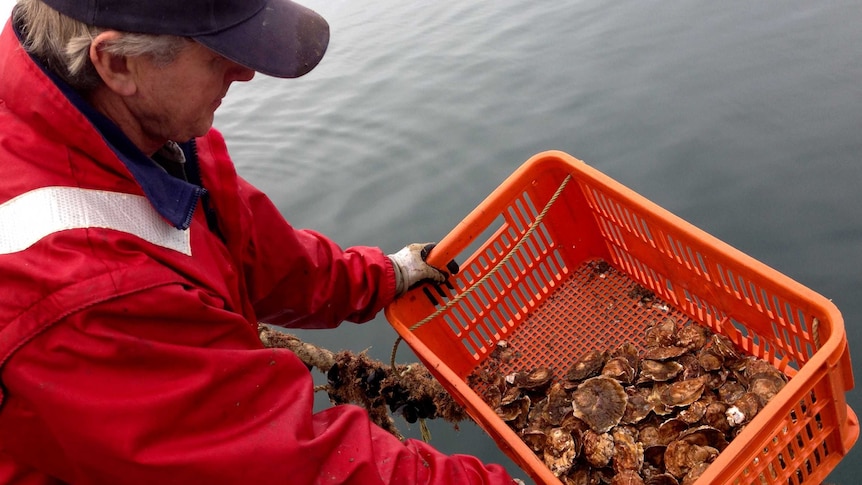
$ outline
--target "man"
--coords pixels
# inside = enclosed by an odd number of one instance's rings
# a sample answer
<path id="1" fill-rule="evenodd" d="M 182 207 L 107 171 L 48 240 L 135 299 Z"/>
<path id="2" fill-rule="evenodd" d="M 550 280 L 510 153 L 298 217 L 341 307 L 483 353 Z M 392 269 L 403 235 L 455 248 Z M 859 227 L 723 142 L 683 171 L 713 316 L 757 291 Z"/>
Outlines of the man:
<path id="1" fill-rule="evenodd" d="M 256 71 L 279 77 L 300 77 L 319 63 L 329 40 L 328 24 L 315 13 L 286 0 L 20 0 L 0 39 L 0 482 L 98 484 L 512 483 L 503 469 L 468 456 L 446 456 L 419 441 L 400 441 L 372 424 L 361 408 L 340 405 L 313 415 L 311 374 L 290 351 L 262 348 L 255 331 L 258 320 L 291 327 L 322 328 L 369 320 L 397 295 L 424 279 L 443 281 L 447 274 L 424 263 L 419 243 L 388 257 L 371 246 L 342 249 L 319 233 L 292 229 L 263 194 L 237 176 L 221 136 L 211 128 L 213 114 L 232 82 L 250 80 Z"/>

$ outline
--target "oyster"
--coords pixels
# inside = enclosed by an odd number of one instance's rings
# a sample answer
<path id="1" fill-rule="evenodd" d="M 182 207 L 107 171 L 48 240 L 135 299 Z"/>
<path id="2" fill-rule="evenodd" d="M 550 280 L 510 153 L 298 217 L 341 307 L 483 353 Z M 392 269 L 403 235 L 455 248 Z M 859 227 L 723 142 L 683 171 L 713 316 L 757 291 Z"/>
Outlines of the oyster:
<path id="1" fill-rule="evenodd" d="M 527 396 L 522 396 L 508 404 L 503 405 L 496 409 L 497 415 L 511 426 L 517 429 L 523 428 L 527 423 L 532 400 Z"/>
<path id="2" fill-rule="evenodd" d="M 682 440 L 678 440 L 669 444 L 664 455 L 665 466 L 668 472 L 677 478 L 682 479 L 692 469 L 698 467 L 702 464 L 706 464 L 710 463 L 718 456 L 719 452 L 717 449 L 707 446 L 696 445 Z"/>
<path id="3" fill-rule="evenodd" d="M 552 429 L 548 432 L 546 445 L 544 448 L 544 462 L 555 476 L 559 477 L 567 473 L 574 463 L 577 451 L 572 434 L 564 429 L 558 427 Z"/>
<path id="4" fill-rule="evenodd" d="M 592 430 L 587 430 L 582 434 L 583 444 L 583 451 L 584 457 L 591 466 L 598 468 L 606 467 L 610 462 L 614 455 L 614 438 L 608 433 L 597 433 Z"/>
<path id="5" fill-rule="evenodd" d="M 703 392 L 707 378 L 702 376 L 697 378 L 675 382 L 669 385 L 661 395 L 661 399 L 662 403 L 668 406 L 678 407 L 687 406 L 699 399 Z"/>
<path id="6" fill-rule="evenodd" d="M 756 375 L 750 379 L 749 386 L 749 390 L 759 398 L 762 407 L 769 401 L 783 388 L 786 383 L 783 377 L 777 373 L 762 373 Z"/>
<path id="7" fill-rule="evenodd" d="M 506 406 L 516 401 L 522 397 L 522 393 L 520 388 L 515 387 L 511 387 L 504 392 L 500 398 L 499 406 Z"/>
<path id="8" fill-rule="evenodd" d="M 690 352 L 681 356 L 673 361 L 683 365 L 683 370 L 677 377 L 678 379 L 685 380 L 699 377 L 704 374 L 704 372 L 700 365 L 696 354 Z"/>
<path id="9" fill-rule="evenodd" d="M 644 359 L 662 361 L 677 358 L 689 351 L 684 347 L 673 345 L 669 345 L 667 346 L 653 347 L 646 350 L 643 356 Z"/>
<path id="10" fill-rule="evenodd" d="M 695 483 L 705 471 L 708 467 L 710 463 L 704 462 L 700 462 L 702 463 L 695 464 L 686 474 L 681 481 L 681 485 L 691 485 Z"/>
<path id="11" fill-rule="evenodd" d="M 638 349 L 631 342 L 626 342 L 618 347 L 611 355 L 611 358 L 624 358 L 632 368 L 637 368 L 640 358 Z"/>
<path id="12" fill-rule="evenodd" d="M 745 423 L 751 420 L 761 407 L 759 398 L 753 393 L 747 392 L 734 402 L 733 405 L 727 409 L 726 413 L 728 421 L 732 426 L 737 426 Z"/>
<path id="13" fill-rule="evenodd" d="M 510 384 L 517 388 L 527 391 L 540 391 L 547 388 L 553 379 L 553 374 L 552 370 L 546 367 L 540 367 L 528 372 L 519 372 L 512 375 Z"/>
<path id="14" fill-rule="evenodd" d="M 593 481 L 591 471 L 589 466 L 581 464 L 574 467 L 570 471 L 565 477 L 564 484 L 567 485 L 597 485 L 597 482 Z"/>
<path id="15" fill-rule="evenodd" d="M 666 473 L 660 473 L 652 476 L 645 481 L 645 485 L 679 485 L 678 481 L 673 475 Z"/>
<path id="16" fill-rule="evenodd" d="M 720 334 L 713 334 L 710 340 L 711 348 L 715 350 L 723 358 L 725 363 L 729 368 L 736 369 L 742 368 L 745 362 L 743 358 L 736 349 L 730 339 Z"/>
<path id="17" fill-rule="evenodd" d="M 725 432 L 729 431 L 731 427 L 737 424 L 730 425 L 727 414 L 730 405 L 722 401 L 714 401 L 708 405 L 704 415 L 703 421 L 710 426 Z"/>
<path id="18" fill-rule="evenodd" d="M 644 485 L 645 482 L 638 472 L 631 470 L 625 470 L 614 475 L 608 485 Z"/>
<path id="19" fill-rule="evenodd" d="M 627 424 L 636 424 L 640 422 L 650 414 L 653 410 L 654 406 L 649 400 L 649 389 L 645 388 L 626 390 L 628 396 L 625 410 L 621 422 Z"/>
<path id="20" fill-rule="evenodd" d="M 727 402 L 733 402 L 739 399 L 746 391 L 744 386 L 735 381 L 728 381 L 718 388 L 718 395 L 720 400 Z"/>
<path id="21" fill-rule="evenodd" d="M 603 433 L 608 431 L 619 423 L 625 411 L 627 403 L 627 396 L 621 384 L 614 379 L 604 376 L 599 376 L 588 379 L 580 384 L 572 395 L 572 403 L 574 415 L 584 421 L 596 432 Z"/>
<path id="22" fill-rule="evenodd" d="M 574 362 L 566 373 L 565 378 L 570 381 L 580 381 L 597 375 L 603 367 L 607 356 L 606 352 L 596 350 L 592 350 L 583 354 Z"/>
<path id="23" fill-rule="evenodd" d="M 521 438 L 535 453 L 540 454 L 544 452 L 548 440 L 548 436 L 544 427 L 535 426 L 533 427 L 529 427 L 523 430 L 520 434 Z"/>
<path id="24" fill-rule="evenodd" d="M 672 346 L 678 344 L 677 331 L 677 325 L 675 320 L 671 318 L 667 318 L 660 322 L 648 328 L 645 333 L 645 337 L 646 347 L 651 348 L 668 346 Z"/>
<path id="25" fill-rule="evenodd" d="M 543 416 L 544 420 L 551 425 L 558 426 L 562 423 L 566 416 L 573 412 L 572 405 L 572 401 L 568 394 L 561 384 L 559 382 L 552 384 L 548 392 L 548 397 Z"/>
<path id="26" fill-rule="evenodd" d="M 494 349 L 489 356 L 493 360 L 503 363 L 508 363 L 521 356 L 520 353 L 510 346 L 507 340 L 500 340 L 496 345 Z"/>
<path id="27" fill-rule="evenodd" d="M 639 382 L 644 383 L 653 381 L 664 382 L 674 379 L 683 370 L 683 366 L 679 363 L 674 361 L 662 361 L 643 359 L 640 364 L 640 377 Z"/>
<path id="28" fill-rule="evenodd" d="M 665 416 L 670 414 L 673 410 L 673 406 L 668 406 L 662 402 L 662 394 L 669 388 L 670 383 L 658 382 L 653 385 L 646 399 L 653 405 L 653 412 L 659 416 Z"/>
<path id="29" fill-rule="evenodd" d="M 710 332 L 705 328 L 693 322 L 690 322 L 680 329 L 677 336 L 678 340 L 677 345 L 684 347 L 689 350 L 700 349 L 704 347 L 709 337 Z"/>
<path id="30" fill-rule="evenodd" d="M 708 400 L 703 398 L 694 402 L 687 408 L 681 411 L 678 416 L 679 419 L 690 425 L 700 422 L 704 418 L 709 402 Z"/>
<path id="31" fill-rule="evenodd" d="M 657 444 L 653 445 L 644 445 L 644 462 L 645 466 L 653 467 L 656 469 L 664 470 L 664 456 L 667 446 L 662 444 Z"/>
<path id="32" fill-rule="evenodd" d="M 615 357 L 608 360 L 600 373 L 605 376 L 611 377 L 625 384 L 633 383 L 636 371 L 628 359 L 624 357 Z"/>
<path id="33" fill-rule="evenodd" d="M 688 429 L 688 424 L 677 418 L 671 418 L 662 423 L 658 428 L 658 435 L 659 443 L 666 445 L 674 441 L 679 437 L 681 433 Z"/>
<path id="34" fill-rule="evenodd" d="M 484 401 L 493 409 L 499 407 L 502 403 L 502 392 L 499 387 L 491 386 L 484 391 L 483 395 Z"/>
<path id="35" fill-rule="evenodd" d="M 721 451 L 728 445 L 724 432 L 710 426 L 705 425 L 685 430 L 679 435 L 678 439 L 693 444 L 712 447 Z"/>
<path id="36" fill-rule="evenodd" d="M 698 363 L 702 369 L 708 372 L 717 370 L 723 367 L 724 361 L 723 356 L 718 353 L 717 351 L 712 348 L 707 348 L 701 350 L 698 354 Z"/>
<path id="37" fill-rule="evenodd" d="M 644 462 L 644 451 L 642 443 L 638 442 L 634 432 L 625 427 L 619 426 L 614 428 L 611 434 L 614 441 L 614 446 L 613 467 L 616 473 L 620 474 L 626 471 L 631 471 L 640 472 Z"/>

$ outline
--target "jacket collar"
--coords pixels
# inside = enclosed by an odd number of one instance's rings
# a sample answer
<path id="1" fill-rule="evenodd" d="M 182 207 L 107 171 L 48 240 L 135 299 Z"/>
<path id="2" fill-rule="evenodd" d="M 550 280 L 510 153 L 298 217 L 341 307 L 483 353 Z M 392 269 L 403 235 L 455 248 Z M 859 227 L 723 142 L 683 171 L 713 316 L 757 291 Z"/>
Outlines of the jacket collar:
<path id="1" fill-rule="evenodd" d="M 200 183 L 197 157 L 193 139 L 180 145 L 186 159 L 185 163 L 195 177 L 188 182 L 173 176 L 153 160 L 136 147 L 117 125 L 93 107 L 64 81 L 47 69 L 39 60 L 29 56 L 30 60 L 40 68 L 73 106 L 91 122 L 107 145 L 133 176 L 147 198 L 160 215 L 177 228 L 186 229 L 190 226 L 193 214 L 198 201 L 206 192 Z M 20 44 L 21 37 L 17 28 L 13 28 Z M 9 22 L 3 34 L 8 36 Z"/>

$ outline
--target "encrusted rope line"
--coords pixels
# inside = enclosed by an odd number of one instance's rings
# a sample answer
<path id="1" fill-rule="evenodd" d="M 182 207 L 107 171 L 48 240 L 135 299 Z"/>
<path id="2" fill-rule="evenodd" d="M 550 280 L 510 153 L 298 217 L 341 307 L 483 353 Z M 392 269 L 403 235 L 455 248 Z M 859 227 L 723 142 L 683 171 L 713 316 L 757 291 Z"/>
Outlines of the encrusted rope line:
<path id="1" fill-rule="evenodd" d="M 815 346 L 815 351 L 819 351 L 821 347 L 821 344 L 819 331 L 819 327 L 820 321 L 815 317 L 813 317 L 812 332 L 813 342 Z"/>
<path id="2" fill-rule="evenodd" d="M 518 242 L 512 248 L 487 274 L 470 286 L 462 293 L 456 296 L 436 311 L 410 327 L 409 330 L 414 331 L 435 318 L 456 304 L 462 299 L 469 295 L 478 287 L 491 277 L 504 265 L 532 234 L 542 221 L 551 207 L 559 197 L 564 189 L 572 178 L 571 174 L 567 174 L 555 192 Z M 403 338 L 399 335 L 394 344 L 391 355 L 390 363 L 392 368 L 395 369 L 395 359 L 398 347 Z"/>

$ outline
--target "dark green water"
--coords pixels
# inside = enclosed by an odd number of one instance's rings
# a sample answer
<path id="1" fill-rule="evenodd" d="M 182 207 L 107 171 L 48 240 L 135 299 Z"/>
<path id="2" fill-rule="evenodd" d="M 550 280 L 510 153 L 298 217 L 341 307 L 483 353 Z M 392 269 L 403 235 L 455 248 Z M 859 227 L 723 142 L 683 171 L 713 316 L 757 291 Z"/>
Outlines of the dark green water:
<path id="1" fill-rule="evenodd" d="M 843 314 L 855 368 L 862 366 L 860 275 L 862 271 L 862 197 L 858 188 L 862 175 L 862 28 L 862 6 L 859 2 L 743 1 L 716 2 L 596 1 L 520 2 L 511 1 L 357 2 L 315 0 L 306 2 L 329 18 L 334 36 L 326 59 L 312 74 L 294 81 L 261 77 L 233 89 L 215 122 L 228 139 L 240 172 L 269 193 L 293 225 L 318 229 L 345 245 L 376 245 L 393 252 L 411 241 L 439 240 L 523 161 L 542 150 L 559 149 L 571 153 L 698 227 L 833 300 Z M 386 360 L 396 336 L 382 317 L 364 326 L 346 325 L 334 331 L 299 333 L 303 338 L 333 349 L 368 350 L 373 357 Z M 446 424 L 432 423 L 433 445 L 449 453 L 468 453 L 505 464 L 522 476 L 479 429 L 465 424 L 457 434 Z M 857 484 L 862 452 L 857 445 L 829 478 L 832 483 Z M 853 409 L 862 411 L 862 393 L 855 389 L 846 395 Z M 409 349 L 401 345 L 400 361 L 410 360 Z M 418 429 L 399 423 L 409 435 L 418 436 Z"/>

